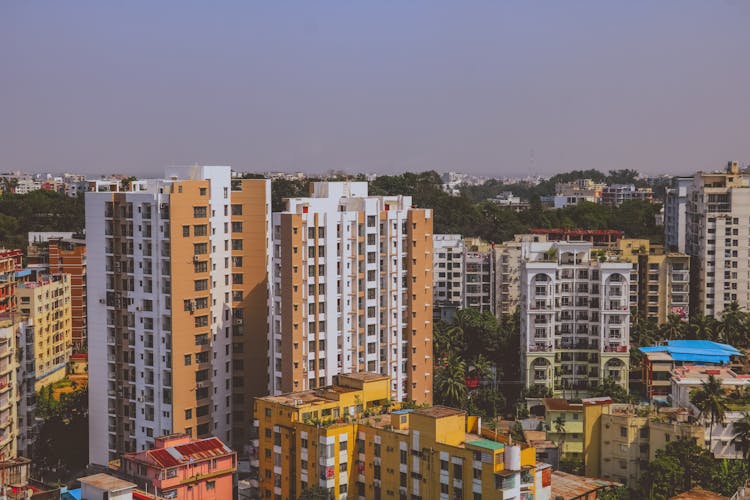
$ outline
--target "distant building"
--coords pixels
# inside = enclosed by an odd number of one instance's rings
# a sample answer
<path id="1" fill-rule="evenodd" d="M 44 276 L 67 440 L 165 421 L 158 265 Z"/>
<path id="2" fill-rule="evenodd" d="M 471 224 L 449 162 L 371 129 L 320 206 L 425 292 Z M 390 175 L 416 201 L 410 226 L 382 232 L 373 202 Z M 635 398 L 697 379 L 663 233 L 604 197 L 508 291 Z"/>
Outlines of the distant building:
<path id="1" fill-rule="evenodd" d="M 433 319 L 448 321 L 455 315 L 456 311 L 463 307 L 464 251 L 464 241 L 461 235 L 455 234 L 433 234 Z"/>
<path id="2" fill-rule="evenodd" d="M 589 242 L 598 247 L 602 247 L 615 248 L 618 241 L 624 237 L 624 231 L 610 229 L 602 230 L 595 230 L 568 228 L 537 228 L 528 230 L 532 234 L 545 235 L 548 241 L 566 241 L 570 242 L 581 241 Z"/>
<path id="3" fill-rule="evenodd" d="M 516 196 L 510 191 L 505 191 L 488 200 L 500 206 L 513 209 L 514 211 L 519 212 L 529 209 L 529 204 L 527 201 L 523 201 L 520 197 Z"/>
<path id="4" fill-rule="evenodd" d="M 614 206 L 618 206 L 627 201 L 638 200 L 653 202 L 653 192 L 651 187 L 639 188 L 632 184 L 610 184 L 603 187 L 600 204 Z"/>
<path id="5" fill-rule="evenodd" d="M 750 289 L 748 281 L 750 274 L 750 261 L 747 254 L 747 247 L 750 240 L 750 176 L 740 171 L 738 162 L 730 162 L 724 172 L 697 172 L 687 191 L 685 243 L 685 251 L 691 258 L 691 306 L 692 312 L 720 318 L 725 309 L 735 301 L 743 309 L 750 307 Z"/>
<path id="6" fill-rule="evenodd" d="M 478 238 L 469 238 L 464 240 L 463 287 L 463 308 L 471 308 L 481 311 L 495 313 L 495 302 L 494 298 L 495 288 L 495 270 L 494 245 L 483 241 Z"/>
<path id="7" fill-rule="evenodd" d="M 600 203 L 603 191 L 606 185 L 602 183 L 597 183 L 590 179 L 579 179 L 575 181 L 564 183 L 557 183 L 555 190 L 554 204 L 554 208 L 558 209 L 573 205 L 576 205 L 582 202 Z"/>
<path id="8" fill-rule="evenodd" d="M 687 217 L 686 213 L 688 190 L 693 181 L 693 177 L 674 177 L 671 186 L 666 189 L 666 194 L 664 206 L 664 217 L 665 245 L 670 251 L 686 252 L 685 240 L 687 221 Z"/>
<path id="9" fill-rule="evenodd" d="M 178 434 L 156 438 L 152 449 L 122 455 L 119 471 L 129 477 L 142 489 L 153 492 L 166 499 L 187 500 L 198 498 L 205 500 L 222 500 L 232 498 L 233 481 L 237 466 L 237 454 L 216 437 L 194 440 L 184 434 Z"/>
<path id="10" fill-rule="evenodd" d="M 665 252 L 664 247 L 660 245 L 654 245 L 644 239 L 621 239 L 618 244 L 622 258 L 633 263 L 635 279 L 631 279 L 631 303 L 641 317 L 653 319 L 659 324 L 665 323 L 671 315 L 676 315 L 687 322 L 689 315 L 690 257 L 683 253 Z"/>
<path id="11" fill-rule="evenodd" d="M 494 245 L 495 269 L 495 314 L 499 318 L 505 315 L 511 315 L 515 313 L 520 303 L 520 281 L 523 258 L 522 248 L 525 242 L 544 242 L 548 238 L 543 234 L 520 234 L 514 236 L 513 240 Z"/>

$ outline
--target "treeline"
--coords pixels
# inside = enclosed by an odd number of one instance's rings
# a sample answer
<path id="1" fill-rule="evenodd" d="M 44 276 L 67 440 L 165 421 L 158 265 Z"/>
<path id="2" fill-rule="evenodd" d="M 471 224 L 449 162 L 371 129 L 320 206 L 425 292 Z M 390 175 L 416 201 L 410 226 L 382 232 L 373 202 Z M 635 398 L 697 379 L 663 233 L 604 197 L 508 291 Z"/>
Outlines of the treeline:
<path id="1" fill-rule="evenodd" d="M 435 171 L 387 176 L 380 176 L 370 183 L 369 193 L 376 195 L 412 195 L 414 206 L 434 209 L 434 233 L 454 233 L 472 237 L 479 237 L 492 242 L 500 242 L 512 239 L 514 234 L 526 233 L 531 228 L 557 228 L 618 229 L 624 231 L 627 237 L 645 238 L 657 243 L 663 241 L 663 232 L 654 219 L 660 209 L 660 205 L 642 201 L 630 201 L 616 207 L 585 203 L 557 210 L 542 208 L 538 196 L 530 197 L 525 193 L 514 190 L 516 194 L 532 199 L 530 210 L 519 213 L 489 201 L 482 201 L 489 196 L 478 196 L 467 187 L 457 196 L 452 196 L 443 191 L 440 177 Z M 309 183 L 321 179 L 309 178 L 302 180 L 274 180 L 272 184 L 273 207 L 276 211 L 284 209 L 283 198 L 309 195 Z M 598 178 L 593 171 L 577 171 L 558 175 L 545 182 L 554 189 L 555 179 L 572 180 L 584 176 Z M 599 172 L 604 180 L 626 180 L 638 174 L 634 171 L 617 171 L 605 176 Z M 365 180 L 364 176 L 347 176 L 338 174 L 327 180 Z M 537 188 L 542 191 L 548 188 Z"/>
<path id="2" fill-rule="evenodd" d="M 42 190 L 38 190 L 25 194 L 3 193 L 0 197 L 0 247 L 25 249 L 28 243 L 27 233 L 31 231 L 66 231 L 79 232 L 84 228 L 84 202 L 83 197 L 73 198 L 58 192 Z"/>

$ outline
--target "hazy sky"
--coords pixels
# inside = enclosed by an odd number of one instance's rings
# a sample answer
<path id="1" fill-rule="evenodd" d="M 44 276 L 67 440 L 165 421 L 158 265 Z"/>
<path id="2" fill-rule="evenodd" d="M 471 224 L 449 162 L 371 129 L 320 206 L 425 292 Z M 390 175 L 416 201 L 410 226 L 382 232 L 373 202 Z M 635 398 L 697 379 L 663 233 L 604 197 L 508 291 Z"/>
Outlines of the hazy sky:
<path id="1" fill-rule="evenodd" d="M 345 1 L 47 1 L 0 0 L 0 170 L 108 172 L 161 173 L 166 164 L 229 164 L 239 170 L 325 171 L 331 169 L 390 173 L 408 170 L 456 170 L 489 175 L 546 174 L 577 168 L 634 168 L 642 171 L 683 173 L 722 166 L 728 158 L 750 163 L 750 1 L 600 1 L 349 0 Z"/>

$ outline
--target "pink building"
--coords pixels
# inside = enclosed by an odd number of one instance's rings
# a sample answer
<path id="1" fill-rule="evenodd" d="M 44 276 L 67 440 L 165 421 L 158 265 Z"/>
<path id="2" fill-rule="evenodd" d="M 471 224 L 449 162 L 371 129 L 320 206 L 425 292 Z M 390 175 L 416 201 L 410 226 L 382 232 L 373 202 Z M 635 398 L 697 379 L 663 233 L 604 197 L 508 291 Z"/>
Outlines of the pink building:
<path id="1" fill-rule="evenodd" d="M 194 440 L 184 433 L 155 438 L 154 449 L 128 453 L 122 456 L 120 470 L 132 478 L 141 488 L 159 495 L 167 499 L 190 500 L 196 499 L 207 500 L 232 499 L 233 478 L 237 465 L 237 454 L 216 437 Z"/>

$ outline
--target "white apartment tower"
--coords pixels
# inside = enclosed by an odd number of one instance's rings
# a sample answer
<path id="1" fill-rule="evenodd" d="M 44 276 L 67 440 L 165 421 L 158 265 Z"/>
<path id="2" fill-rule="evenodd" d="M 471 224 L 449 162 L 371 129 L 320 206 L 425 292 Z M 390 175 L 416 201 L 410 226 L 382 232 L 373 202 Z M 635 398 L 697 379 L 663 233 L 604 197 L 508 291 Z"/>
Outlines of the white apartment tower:
<path id="1" fill-rule="evenodd" d="M 433 313 L 436 320 L 450 321 L 458 310 L 463 307 L 463 291 L 464 241 L 462 236 L 457 234 L 433 234 Z"/>
<path id="2" fill-rule="evenodd" d="M 366 182 L 321 182 L 311 184 L 311 197 L 287 199 L 285 211 L 273 214 L 273 304 L 271 312 L 271 393 L 276 394 L 299 391 L 330 385 L 336 374 L 354 372 L 374 372 L 392 376 L 392 399 L 400 401 L 432 402 L 432 210 L 412 208 L 409 196 L 369 196 Z"/>
<path id="3" fill-rule="evenodd" d="M 690 185 L 693 181 L 693 177 L 675 177 L 672 182 L 672 185 L 666 189 L 665 195 L 664 213 L 665 245 L 669 251 L 685 253 L 685 237 L 687 221 L 686 219 L 687 193 Z"/>
<path id="4" fill-rule="evenodd" d="M 741 173 L 737 162 L 730 162 L 724 172 L 697 172 L 687 191 L 685 251 L 691 258 L 691 312 L 720 317 L 725 308 L 734 301 L 743 308 L 750 306 L 750 291 L 748 287 L 748 276 L 750 272 L 750 260 L 747 249 L 750 238 L 750 176 Z"/>
<path id="5" fill-rule="evenodd" d="M 151 448 L 154 437 L 182 431 L 196 437 L 215 436 L 232 443 L 233 386 L 244 386 L 244 374 L 233 372 L 238 350 L 265 349 L 267 334 L 265 313 L 255 322 L 258 339 L 252 339 L 233 327 L 233 309 L 242 309 L 242 297 L 233 295 L 233 282 L 248 282 L 255 278 L 243 273 L 242 249 L 253 243 L 265 257 L 269 252 L 270 213 L 255 219 L 233 205 L 231 167 L 168 167 L 164 179 L 138 180 L 125 187 L 117 183 L 96 185 L 96 191 L 86 193 L 86 240 L 88 251 L 89 399 L 90 407 L 90 462 L 103 464 L 125 452 Z M 251 242 L 242 236 L 242 219 L 263 229 Z M 259 275 L 260 286 L 267 279 L 268 265 L 261 264 L 254 272 Z M 261 365 L 261 380 L 267 370 Z"/>
<path id="6" fill-rule="evenodd" d="M 541 385 L 551 388 L 556 396 L 579 397 L 587 395 L 587 391 L 607 378 L 612 378 L 626 388 L 628 384 L 630 311 L 629 306 L 629 294 L 631 263 L 619 261 L 615 254 L 593 249 L 589 242 L 526 242 L 523 246 L 523 262 L 521 270 L 521 326 L 522 378 L 526 387 Z"/>

